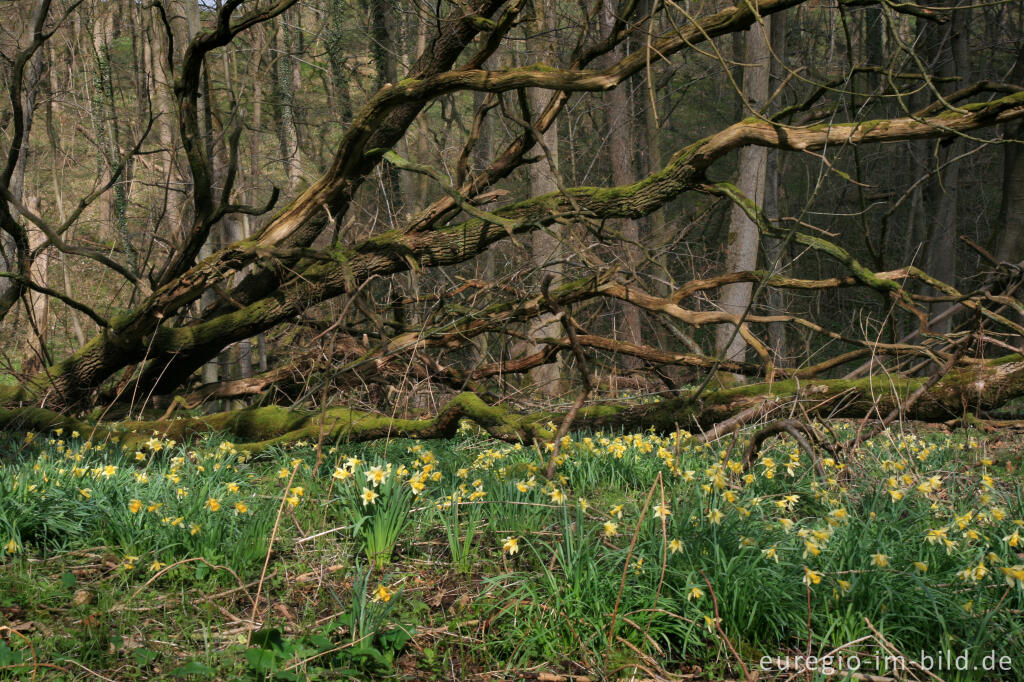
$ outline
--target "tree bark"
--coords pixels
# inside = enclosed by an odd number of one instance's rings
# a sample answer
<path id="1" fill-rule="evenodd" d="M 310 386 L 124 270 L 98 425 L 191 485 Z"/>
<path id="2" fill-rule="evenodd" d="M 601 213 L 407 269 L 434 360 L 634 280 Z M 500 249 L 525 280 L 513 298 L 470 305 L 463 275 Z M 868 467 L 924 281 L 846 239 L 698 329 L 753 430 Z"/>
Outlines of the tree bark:
<path id="1" fill-rule="evenodd" d="M 781 218 L 780 151 L 771 149 L 767 151 L 765 178 L 764 211 L 768 220 L 776 222 Z M 786 40 L 786 15 L 777 15 L 770 18 L 770 46 L 773 57 L 770 69 L 769 91 L 774 91 L 787 75 L 784 68 Z M 788 247 L 781 238 L 765 237 L 764 242 L 764 255 L 765 269 L 775 274 L 785 274 L 790 267 Z M 768 336 L 774 364 L 780 367 L 789 364 L 789 356 L 785 325 L 781 323 L 772 323 L 768 329 Z M 790 310 L 791 299 L 781 289 L 769 288 L 765 299 L 769 314 Z M 774 102 L 768 105 L 768 114 L 775 113 L 779 108 Z"/>
<path id="2" fill-rule="evenodd" d="M 765 17 L 762 24 L 755 24 L 747 31 L 743 73 L 743 97 L 748 105 L 744 112 L 761 112 L 767 102 L 769 93 L 771 56 L 769 46 L 771 17 Z M 731 211 L 728 235 L 724 249 L 725 257 L 724 270 L 729 273 L 756 269 L 760 236 L 758 228 L 740 207 L 734 206 Z M 752 146 L 740 149 L 737 188 L 757 204 L 762 205 L 764 201 L 768 148 Z M 753 287 L 752 283 L 739 283 L 723 288 L 718 306 L 727 313 L 741 315 L 751 306 Z M 744 361 L 746 344 L 734 327 L 723 325 L 716 330 L 716 348 L 724 360 Z"/>
<path id="3" fill-rule="evenodd" d="M 954 286 L 957 286 L 957 264 L 960 172 L 961 163 L 955 160 L 965 149 L 964 143 L 955 137 L 947 141 L 929 146 L 929 165 L 934 173 L 924 185 L 922 205 L 925 223 L 928 227 L 924 253 L 927 271 L 935 277 Z M 948 95 L 969 79 L 970 65 L 968 49 L 969 9 L 959 9 L 950 13 L 950 20 L 942 26 L 919 19 L 923 58 L 934 74 L 943 80 L 934 83 L 934 88 L 943 95 Z M 947 316 L 932 330 L 938 333 L 949 333 L 954 327 L 954 316 Z M 933 316 L 941 315 L 953 303 L 937 303 L 930 308 Z M 945 0 L 940 6 L 954 7 L 960 4 L 960 0 Z"/>
<path id="4" fill-rule="evenodd" d="M 529 167 L 529 185 L 531 194 L 535 196 L 558 192 L 558 172 L 559 150 L 557 125 L 551 125 L 541 136 L 539 143 L 544 149 L 540 160 Z M 537 281 L 550 275 L 555 283 L 561 279 L 564 268 L 560 261 L 563 256 L 561 226 L 550 226 L 546 229 L 535 231 L 531 236 L 532 261 L 537 273 Z M 530 374 L 530 380 L 542 396 L 554 397 L 563 393 L 561 361 L 535 368 Z M 556 3 L 551 0 L 535 0 L 536 21 L 532 29 L 537 35 L 550 36 L 556 27 L 556 18 L 554 14 Z M 530 337 L 535 339 L 560 335 L 561 323 L 551 315 L 545 315 L 529 330 Z M 536 117 L 544 110 L 550 98 L 550 92 L 534 88 L 529 90 L 529 100 L 532 113 Z M 545 37 L 540 42 L 542 47 L 536 61 L 547 63 L 557 63 L 557 48 L 552 37 Z M 527 354 L 537 352 L 538 345 L 527 349 Z"/>
<path id="5" fill-rule="evenodd" d="M 289 190 L 294 193 L 302 182 L 301 163 L 298 136 L 295 118 L 295 93 L 293 87 L 292 66 L 290 52 L 290 34 L 285 19 L 281 17 L 274 35 L 274 52 L 272 56 L 273 70 L 272 91 L 282 165 L 285 171 Z"/>
<path id="6" fill-rule="evenodd" d="M 1015 141 L 1001 145 L 1003 153 L 1003 173 L 1002 192 L 997 221 L 998 237 L 994 255 L 1000 260 L 1014 265 L 1024 264 L 1024 145 L 1018 141 L 1024 139 L 1024 122 L 1018 121 L 1006 125 L 1004 129 L 1004 137 Z M 1024 86 L 1024 39 L 1019 44 L 1017 56 L 1009 77 L 1008 82 Z"/>
<path id="7" fill-rule="evenodd" d="M 324 41 L 331 70 L 331 98 L 334 109 L 343 123 L 349 121 L 352 116 L 352 108 L 350 88 L 350 69 L 346 55 L 347 43 L 345 33 L 348 17 L 348 3 L 344 0 L 326 0 L 326 10 L 327 18 Z"/>
<path id="8" fill-rule="evenodd" d="M 612 184 L 620 186 L 628 185 L 636 181 L 635 161 L 636 141 L 631 99 L 627 84 L 622 83 L 607 94 L 606 117 L 606 129 Z M 641 265 L 640 250 L 637 245 L 641 242 L 639 221 L 628 219 L 620 222 L 619 229 L 626 244 L 619 255 L 627 272 L 635 273 Z M 630 343 L 642 345 L 641 320 L 640 310 L 628 303 L 621 303 L 620 308 L 621 313 L 618 336 Z M 608 33 L 615 24 L 617 3 L 611 0 L 604 0 L 602 14 L 603 32 Z M 622 59 L 626 53 L 626 45 L 620 43 L 610 55 L 612 63 Z M 627 368 L 636 368 L 639 364 L 636 359 L 626 357 L 623 361 Z"/>

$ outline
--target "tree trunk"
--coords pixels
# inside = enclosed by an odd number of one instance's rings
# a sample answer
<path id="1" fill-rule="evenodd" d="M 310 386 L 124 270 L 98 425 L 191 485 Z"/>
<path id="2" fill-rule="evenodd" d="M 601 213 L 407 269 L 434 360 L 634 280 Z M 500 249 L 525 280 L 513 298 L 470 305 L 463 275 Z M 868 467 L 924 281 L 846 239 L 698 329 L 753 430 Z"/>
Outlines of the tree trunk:
<path id="1" fill-rule="evenodd" d="M 341 122 L 346 123 L 352 118 L 352 107 L 350 89 L 350 68 L 347 61 L 347 41 L 345 35 L 348 18 L 348 3 L 344 0 L 326 0 L 326 9 L 327 19 L 324 37 L 325 47 L 331 71 L 331 102 Z"/>
<path id="2" fill-rule="evenodd" d="M 612 183 L 618 186 L 629 185 L 636 181 L 635 161 L 636 143 L 631 99 L 627 81 L 609 92 L 605 109 L 606 131 Z M 642 263 L 639 246 L 640 232 L 638 220 L 627 219 L 619 222 L 618 227 L 626 243 L 620 254 L 626 272 L 635 273 Z M 628 303 L 621 303 L 618 336 L 629 343 L 642 344 L 641 321 L 640 310 Z M 605 0 L 602 11 L 602 31 L 607 34 L 616 20 L 617 1 Z M 620 43 L 609 56 L 609 61 L 613 63 L 626 55 L 626 45 Z M 640 366 L 635 358 L 628 357 L 623 359 L 623 364 L 630 369 Z"/>
<path id="3" fill-rule="evenodd" d="M 964 152 L 965 144 L 954 138 L 945 142 L 929 146 L 930 165 L 934 173 L 925 184 L 923 190 L 923 207 L 926 225 L 928 226 L 925 253 L 926 269 L 932 276 L 957 287 L 957 263 L 960 162 L 953 160 Z M 969 9 L 960 9 L 950 13 L 950 22 L 941 26 L 929 21 L 919 20 L 923 58 L 933 74 L 945 80 L 934 83 L 937 91 L 946 96 L 956 90 L 969 79 L 970 62 L 968 52 Z M 948 316 L 935 325 L 933 332 L 948 333 L 954 328 L 954 316 Z M 940 315 L 954 303 L 936 303 L 931 308 L 932 317 Z M 957 6 L 960 0 L 946 1 L 938 5 Z"/>
<path id="4" fill-rule="evenodd" d="M 177 118 L 172 91 L 174 75 L 168 68 L 166 58 L 169 47 L 157 10 L 153 10 L 151 35 L 153 36 L 153 44 L 150 52 L 152 61 L 152 71 L 155 77 L 154 98 L 156 110 L 160 115 L 156 125 L 158 138 L 162 149 L 162 174 L 167 188 L 164 194 L 163 226 L 165 225 L 172 240 L 179 244 L 183 243 L 187 232 L 184 222 L 183 209 L 185 193 L 182 189 L 183 185 L 176 161 L 176 150 L 178 146 L 175 122 Z"/>
<path id="5" fill-rule="evenodd" d="M 1002 182 L 1002 191 L 996 227 L 997 233 L 995 256 L 1002 262 L 1024 268 L 1024 146 L 1019 141 L 1001 145 L 1003 153 Z M 1024 86 L 1024 40 L 1022 40 L 1008 82 Z M 1005 126 L 1003 137 L 1014 140 L 1024 139 L 1024 123 L 1018 121 Z M 1024 337 L 1016 336 L 1013 341 L 1019 349 L 1024 343 Z M 1010 314 L 1017 321 L 1024 320 L 1024 316 L 1016 311 Z M 1022 293 L 1018 291 L 1016 295 L 1019 301 Z"/>
<path id="6" fill-rule="evenodd" d="M 770 69 L 770 91 L 774 91 L 788 75 L 784 67 L 786 40 L 786 15 L 770 17 L 770 46 L 773 57 Z M 765 178 L 764 209 L 766 217 L 776 223 L 782 215 L 780 208 L 780 152 L 771 148 L 767 153 Z M 764 261 L 766 271 L 778 274 L 785 274 L 789 265 L 789 250 L 780 238 L 764 237 Z M 785 324 L 773 323 L 768 326 L 769 343 L 776 366 L 786 366 L 789 361 Z M 791 310 L 791 298 L 780 288 L 768 288 L 765 299 L 770 315 Z M 769 104 L 768 113 L 775 113 L 779 108 L 775 102 Z"/>
<path id="7" fill-rule="evenodd" d="M 95 53 L 95 77 L 93 110 L 95 131 L 104 179 L 109 179 L 120 160 L 120 128 L 116 108 L 110 49 L 114 31 L 114 19 L 113 8 L 105 7 L 94 22 L 93 44 Z M 128 263 L 128 269 L 134 272 L 139 266 L 137 253 L 128 230 L 127 210 L 128 206 L 126 168 L 113 186 L 108 203 L 109 226 Z"/>
<path id="8" fill-rule="evenodd" d="M 33 347 L 30 353 L 29 360 L 24 369 L 31 372 L 50 364 L 51 360 L 46 346 L 48 325 L 49 297 L 31 290 L 28 294 L 28 309 Z M 32 281 L 44 286 L 48 286 L 49 270 L 49 257 L 46 250 L 41 250 L 34 259 L 31 268 Z M 45 235 L 35 226 L 28 227 L 29 247 L 33 252 L 46 241 Z M 32 210 L 39 213 L 41 205 L 40 198 L 36 196 L 26 197 L 25 203 Z"/>
<path id="9" fill-rule="evenodd" d="M 26 192 L 26 170 L 29 162 L 31 133 L 44 66 L 43 53 L 41 49 L 26 66 L 26 75 L 21 96 L 23 135 L 23 142 L 9 182 L 9 191 L 14 198 L 23 202 L 35 213 L 40 213 L 41 203 L 38 194 Z M 27 312 L 31 339 L 24 369 L 30 375 L 50 363 L 46 348 L 47 297 L 29 290 Z M 44 251 L 29 263 L 29 276 L 36 283 L 45 286 L 47 282 L 48 266 L 47 256 Z M 45 236 L 33 224 L 26 227 L 29 253 L 34 252 L 45 240 Z M 28 27 L 26 23 L 25 34 L 21 38 L 24 43 L 29 42 Z"/>
<path id="10" fill-rule="evenodd" d="M 557 178 L 559 154 L 557 125 L 553 125 L 541 135 L 542 141 L 536 149 L 542 159 L 529 167 L 529 185 L 531 194 L 535 196 L 559 191 Z M 560 227 L 552 226 L 547 229 L 534 232 L 531 236 L 532 260 L 540 278 L 549 277 L 556 282 L 561 278 L 564 268 L 560 261 L 563 256 L 563 248 Z M 536 368 L 530 372 L 530 379 L 539 393 L 550 398 L 560 395 L 563 391 L 561 375 L 562 367 L 559 361 Z M 540 35 L 550 35 L 556 26 L 555 3 L 551 0 L 536 0 L 534 4 L 537 17 L 533 30 Z M 531 338 L 541 338 L 561 335 L 561 323 L 551 315 L 544 315 L 530 330 Z M 543 111 L 550 98 L 550 92 L 534 88 L 529 90 L 530 107 L 535 119 Z M 551 38 L 543 39 L 540 53 L 535 57 L 540 61 L 551 64 L 557 63 L 557 49 Z M 528 349 L 527 353 L 537 352 L 539 346 Z"/>
<path id="11" fill-rule="evenodd" d="M 400 52 L 400 46 L 396 7 L 393 0 L 367 0 L 367 9 L 369 13 L 370 55 L 376 72 L 375 79 L 375 86 L 378 90 L 389 83 L 395 83 L 398 79 L 398 56 Z M 389 164 L 382 168 L 384 179 L 384 201 L 391 199 L 391 217 L 401 216 L 406 208 L 402 199 L 401 185 L 397 168 Z"/>
<path id="12" fill-rule="evenodd" d="M 994 254 L 999 260 L 1012 264 L 1024 264 L 1024 146 L 1019 141 L 1001 145 L 1003 153 L 1003 167 L 1002 192 L 997 221 L 998 237 Z M 1024 86 L 1024 39 L 1020 44 L 1015 62 L 1008 79 L 1010 83 Z M 1017 121 L 1006 125 L 1004 131 L 1004 138 L 1017 141 L 1024 139 L 1024 122 Z"/>
<path id="13" fill-rule="evenodd" d="M 769 49 L 771 17 L 766 17 L 763 24 L 754 25 L 747 31 L 743 75 L 743 95 L 749 106 L 744 115 L 750 116 L 750 110 L 760 112 L 768 101 L 771 57 Z M 757 227 L 739 206 L 733 206 L 730 216 L 730 224 L 725 249 L 725 272 L 749 271 L 756 268 L 760 236 Z M 757 204 L 762 205 L 764 200 L 768 149 L 759 147 L 743 147 L 739 153 L 739 176 L 736 184 L 740 191 Z M 716 331 L 716 349 L 724 360 L 743 361 L 747 345 L 732 325 L 720 325 Z M 752 283 L 736 283 L 723 288 L 719 302 L 720 309 L 731 314 L 742 315 L 750 305 L 753 288 Z"/>
<path id="14" fill-rule="evenodd" d="M 289 33 L 283 17 L 278 23 L 274 36 L 274 52 L 272 59 L 273 68 L 272 73 L 272 92 L 282 164 L 287 178 L 289 192 L 295 193 L 301 182 L 301 162 L 295 118 L 295 95 L 292 85 L 292 59 L 289 54 Z"/>

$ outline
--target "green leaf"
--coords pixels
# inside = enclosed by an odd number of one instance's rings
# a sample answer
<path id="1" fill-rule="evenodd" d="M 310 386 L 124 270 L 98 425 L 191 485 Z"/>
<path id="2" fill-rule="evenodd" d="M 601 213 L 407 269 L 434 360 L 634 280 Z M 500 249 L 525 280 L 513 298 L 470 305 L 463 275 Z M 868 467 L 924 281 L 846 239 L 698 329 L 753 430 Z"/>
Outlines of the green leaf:
<path id="1" fill-rule="evenodd" d="M 4 642 L 0 639 L 0 666 L 7 666 L 17 664 L 23 662 L 25 659 L 25 653 L 20 650 L 13 650 Z"/>
<path id="2" fill-rule="evenodd" d="M 256 646 L 265 649 L 274 649 L 282 652 L 286 646 L 282 636 L 281 631 L 275 628 L 270 629 L 262 629 L 254 633 L 251 638 L 251 643 Z"/>
<path id="3" fill-rule="evenodd" d="M 264 674 L 269 671 L 274 670 L 277 660 L 277 654 L 272 650 L 261 648 L 251 648 L 244 651 L 244 656 L 251 670 L 257 673 Z"/>
<path id="4" fill-rule="evenodd" d="M 169 674 L 174 677 L 183 677 L 190 675 L 213 676 L 216 671 L 211 667 L 194 660 L 188 662 L 181 666 L 171 671 Z"/>
<path id="5" fill-rule="evenodd" d="M 158 658 L 159 654 L 156 652 L 143 647 L 132 650 L 132 655 L 137 665 L 141 667 L 148 665 Z"/>

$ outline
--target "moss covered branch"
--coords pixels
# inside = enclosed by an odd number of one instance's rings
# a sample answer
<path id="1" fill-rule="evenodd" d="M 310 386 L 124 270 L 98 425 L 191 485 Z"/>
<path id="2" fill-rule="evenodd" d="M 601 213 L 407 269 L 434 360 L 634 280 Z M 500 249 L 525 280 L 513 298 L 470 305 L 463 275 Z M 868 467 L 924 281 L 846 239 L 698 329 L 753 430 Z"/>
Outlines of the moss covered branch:
<path id="1" fill-rule="evenodd" d="M 926 421 L 944 421 L 976 411 L 988 411 L 1024 394 L 1024 356 L 1010 355 L 978 365 L 956 366 L 931 386 L 927 378 L 896 379 L 875 377 L 803 381 L 796 379 L 724 389 L 704 394 L 697 399 L 688 393 L 658 403 L 583 407 L 575 419 L 574 428 L 635 431 L 653 428 L 661 432 L 706 430 L 745 410 L 785 405 L 787 413 L 796 401 L 808 415 L 851 418 L 883 416 L 906 405 L 903 418 Z M 213 431 L 230 433 L 245 450 L 256 453 L 300 440 L 315 441 L 323 429 L 326 442 L 341 443 L 393 438 L 434 439 L 454 436 L 461 420 L 470 420 L 495 437 L 508 442 L 547 441 L 555 434 L 549 425 L 565 415 L 555 410 L 521 414 L 487 404 L 474 393 L 461 393 L 450 400 L 435 416 L 419 419 L 400 419 L 339 406 L 317 413 L 272 406 L 239 410 L 183 419 L 92 424 L 48 410 L 28 407 L 0 410 L 0 430 L 46 432 L 61 427 L 88 435 L 95 441 L 116 438 L 130 448 L 138 447 L 155 433 L 181 441 L 201 433 Z M 924 391 L 908 404 L 908 399 L 924 387 Z"/>

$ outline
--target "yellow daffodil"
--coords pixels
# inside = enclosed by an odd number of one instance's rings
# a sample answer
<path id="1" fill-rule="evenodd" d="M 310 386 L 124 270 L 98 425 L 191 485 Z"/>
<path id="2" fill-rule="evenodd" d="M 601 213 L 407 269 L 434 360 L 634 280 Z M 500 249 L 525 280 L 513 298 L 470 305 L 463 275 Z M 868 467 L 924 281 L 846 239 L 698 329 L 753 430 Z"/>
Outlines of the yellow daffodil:
<path id="1" fill-rule="evenodd" d="M 1024 565 L 1019 564 L 1012 566 L 1000 567 L 1000 571 L 1003 573 L 1008 586 L 1013 587 L 1015 584 L 1019 587 L 1024 587 Z"/>
<path id="2" fill-rule="evenodd" d="M 143 505 L 142 500 L 135 499 L 131 499 L 128 505 L 129 511 L 133 514 L 137 513 L 142 509 Z"/>
<path id="3" fill-rule="evenodd" d="M 682 544 L 680 540 L 673 538 L 668 545 L 669 551 L 674 554 L 680 552 L 682 549 Z"/>
<path id="4" fill-rule="evenodd" d="M 221 504 L 219 500 L 215 498 L 211 497 L 205 502 L 204 506 L 212 512 L 216 512 L 220 510 Z"/>
<path id="5" fill-rule="evenodd" d="M 816 585 L 820 583 L 822 579 L 822 575 L 820 573 L 816 572 L 805 566 L 804 569 L 805 573 L 803 581 L 807 586 Z"/>
<path id="6" fill-rule="evenodd" d="M 700 599 L 704 596 L 704 592 L 700 588 L 695 586 L 690 589 L 687 596 L 688 601 L 696 599 Z"/>
<path id="7" fill-rule="evenodd" d="M 375 466 L 363 473 L 369 483 L 376 487 L 385 482 L 387 478 L 387 472 L 379 466 Z"/>
<path id="8" fill-rule="evenodd" d="M 381 584 L 374 590 L 374 595 L 373 600 L 377 602 L 388 602 L 392 598 L 393 594 L 385 585 Z"/>
<path id="9" fill-rule="evenodd" d="M 518 542 L 518 538 L 509 536 L 505 539 L 503 545 L 503 551 L 511 555 L 517 553 L 519 550 Z"/>
<path id="10" fill-rule="evenodd" d="M 361 497 L 364 507 L 370 504 L 375 504 L 376 499 L 380 496 L 376 492 L 370 489 L 363 487 Z"/>
<path id="11" fill-rule="evenodd" d="M 871 555 L 871 565 L 876 566 L 882 568 L 888 566 L 888 558 L 886 554 L 880 553 L 875 554 Z"/>

